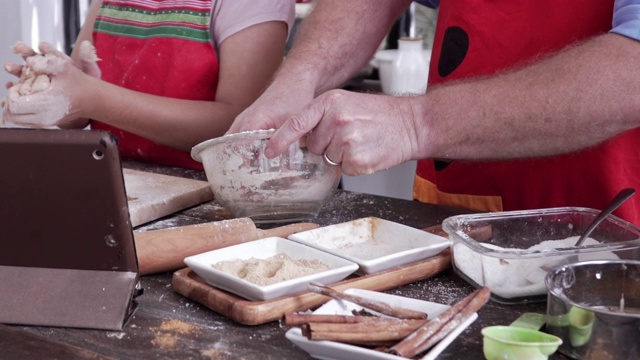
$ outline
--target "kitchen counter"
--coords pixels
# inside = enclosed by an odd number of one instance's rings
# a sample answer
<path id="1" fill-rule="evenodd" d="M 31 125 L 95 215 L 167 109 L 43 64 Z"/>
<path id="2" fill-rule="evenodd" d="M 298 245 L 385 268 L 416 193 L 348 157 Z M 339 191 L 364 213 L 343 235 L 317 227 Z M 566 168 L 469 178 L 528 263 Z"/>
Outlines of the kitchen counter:
<path id="1" fill-rule="evenodd" d="M 285 338 L 286 329 L 276 322 L 255 326 L 240 325 L 177 293 L 171 287 L 171 273 L 141 277 L 144 293 L 136 299 L 137 308 L 122 331 L 112 331 L 24 326 L 0 325 L 0 358 L 6 359 L 186 359 L 309 359 L 307 354 Z M 417 202 L 338 190 L 316 218 L 309 220 L 322 226 L 369 216 L 374 216 L 401 223 L 420 229 L 440 224 L 446 217 L 464 212 L 458 209 L 436 206 Z M 437 359 L 483 359 L 481 328 L 488 325 L 508 324 L 524 312 L 545 312 L 545 304 L 505 305 L 490 302 L 480 310 L 478 319 L 467 329 L 440 355 Z M 474 290 L 450 269 L 436 276 L 392 290 L 387 293 L 452 305 Z M 212 201 L 182 211 L 137 228 L 133 231 L 141 231 L 220 220 L 231 218 L 231 213 Z M 123 167 L 197 179 L 206 180 L 204 172 L 126 162 Z M 556 354 L 551 359 L 565 359 Z"/>

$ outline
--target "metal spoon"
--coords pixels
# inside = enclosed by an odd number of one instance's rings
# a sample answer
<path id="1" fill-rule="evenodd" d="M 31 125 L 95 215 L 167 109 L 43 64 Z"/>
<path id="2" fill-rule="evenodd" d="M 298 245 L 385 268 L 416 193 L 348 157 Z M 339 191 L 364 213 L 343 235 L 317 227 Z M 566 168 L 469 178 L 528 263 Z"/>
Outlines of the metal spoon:
<path id="1" fill-rule="evenodd" d="M 602 221 L 620 206 L 628 199 L 635 194 L 635 189 L 631 188 L 625 188 L 620 191 L 609 204 L 596 218 L 589 226 L 586 230 L 580 237 L 575 244 L 575 247 L 581 246 L 585 240 Z"/>

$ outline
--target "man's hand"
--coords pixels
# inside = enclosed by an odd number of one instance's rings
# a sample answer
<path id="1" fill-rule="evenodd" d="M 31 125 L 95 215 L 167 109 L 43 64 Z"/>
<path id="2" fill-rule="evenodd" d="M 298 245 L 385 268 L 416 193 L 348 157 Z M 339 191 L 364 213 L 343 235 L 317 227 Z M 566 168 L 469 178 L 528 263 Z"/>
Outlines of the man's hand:
<path id="1" fill-rule="evenodd" d="M 245 131 L 255 130 L 278 129 L 289 118 L 291 114 L 298 110 L 313 100 L 313 89 L 303 84 L 298 85 L 294 82 L 288 82 L 288 85 L 280 85 L 280 83 L 274 83 L 250 106 L 237 116 L 227 133 L 230 134 Z"/>
<path id="2" fill-rule="evenodd" d="M 357 93 L 340 90 L 333 90 L 322 95 L 287 120 L 271 139 L 265 150 L 266 157 L 274 157 L 281 153 L 293 142 L 308 133 L 307 145 L 311 152 L 325 155 L 334 162 L 341 163 L 342 171 L 348 175 L 362 175 L 384 170 L 415 158 L 419 152 L 411 103 L 418 97 L 395 97 Z"/>

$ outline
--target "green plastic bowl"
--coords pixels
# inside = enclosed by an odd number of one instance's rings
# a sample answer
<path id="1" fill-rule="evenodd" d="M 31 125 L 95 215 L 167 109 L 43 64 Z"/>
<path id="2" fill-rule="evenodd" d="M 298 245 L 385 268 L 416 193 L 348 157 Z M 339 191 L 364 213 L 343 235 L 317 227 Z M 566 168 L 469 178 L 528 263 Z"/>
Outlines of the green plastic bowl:
<path id="1" fill-rule="evenodd" d="M 514 326 L 490 326 L 482 329 L 483 341 L 483 351 L 486 359 L 491 360 L 547 360 L 548 356 L 554 353 L 563 342 L 559 337 L 536 330 Z"/>

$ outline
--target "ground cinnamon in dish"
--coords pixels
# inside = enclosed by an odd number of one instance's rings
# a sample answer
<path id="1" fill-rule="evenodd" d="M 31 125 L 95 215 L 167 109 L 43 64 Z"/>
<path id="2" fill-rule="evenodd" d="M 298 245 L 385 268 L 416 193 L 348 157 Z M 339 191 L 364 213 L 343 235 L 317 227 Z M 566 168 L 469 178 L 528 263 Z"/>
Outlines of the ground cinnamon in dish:
<path id="1" fill-rule="evenodd" d="M 241 260 L 231 260 L 219 262 L 211 265 L 216 269 L 233 275 L 257 285 L 264 286 L 328 270 L 329 266 L 319 260 L 299 259 L 294 259 L 286 254 L 278 254 L 271 257 L 263 259 L 252 258 Z"/>

